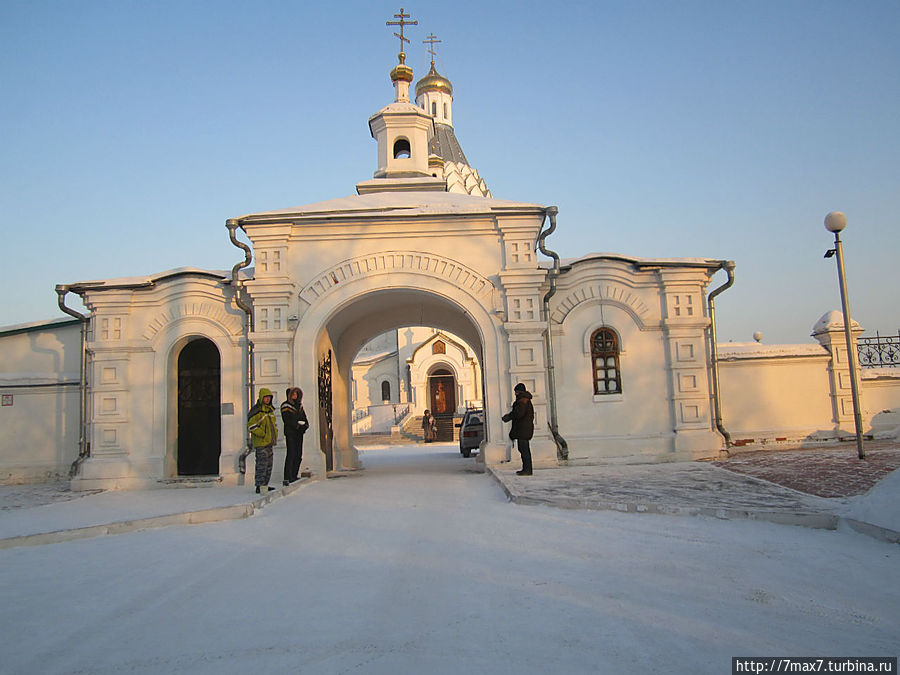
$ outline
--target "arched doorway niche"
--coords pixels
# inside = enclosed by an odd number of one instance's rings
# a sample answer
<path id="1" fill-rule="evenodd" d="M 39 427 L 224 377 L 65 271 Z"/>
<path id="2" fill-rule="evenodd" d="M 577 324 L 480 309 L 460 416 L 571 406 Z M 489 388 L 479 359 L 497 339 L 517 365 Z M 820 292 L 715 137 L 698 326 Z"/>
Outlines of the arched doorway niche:
<path id="1" fill-rule="evenodd" d="M 165 357 L 153 359 L 152 372 L 154 381 L 166 383 L 165 387 L 154 387 L 145 406 L 148 412 L 146 424 L 140 426 L 149 429 L 164 429 L 165 433 L 155 433 L 153 446 L 148 448 L 148 454 L 160 463 L 159 477 L 174 478 L 178 476 L 178 361 L 183 349 L 190 343 L 197 340 L 207 340 L 215 346 L 220 360 L 219 422 L 221 433 L 221 451 L 217 473 L 225 480 L 238 482 L 237 457 L 243 446 L 246 433 L 245 412 L 249 407 L 246 397 L 245 378 L 246 362 L 243 358 L 239 335 L 231 335 L 218 323 L 203 317 L 193 317 L 172 323 L 159 333 L 153 343 L 154 353 Z"/>
<path id="2" fill-rule="evenodd" d="M 451 365 L 447 363 L 438 362 L 429 370 L 427 378 L 427 404 L 434 416 L 452 416 L 457 413 L 458 391 L 458 377 Z"/>
<path id="3" fill-rule="evenodd" d="M 337 286 L 304 314 L 298 330 L 301 334 L 318 336 L 312 341 L 299 340 L 294 362 L 300 366 L 301 379 L 313 392 L 317 390 L 322 362 L 330 354 L 331 410 L 331 433 L 326 429 L 321 415 L 311 416 L 312 438 L 318 441 L 326 456 L 322 461 L 324 466 L 329 451 L 332 457 L 328 469 L 359 469 L 358 453 L 352 443 L 351 428 L 351 378 L 353 358 L 367 341 L 382 333 L 411 325 L 429 326 L 455 334 L 474 348 L 485 371 L 485 408 L 500 410 L 500 387 L 508 378 L 507 352 L 502 348 L 500 319 L 483 305 L 484 298 L 474 297 L 464 289 L 448 281 L 411 273 L 395 273 L 377 275 Z M 508 452 L 500 424 L 487 424 L 486 438 L 496 454 Z"/>
<path id="4" fill-rule="evenodd" d="M 218 475 L 221 449 L 221 355 L 214 342 L 205 337 L 196 337 L 187 341 L 177 350 L 176 367 L 176 404 L 177 408 L 175 453 L 170 466 L 171 475 L 180 476 Z"/>

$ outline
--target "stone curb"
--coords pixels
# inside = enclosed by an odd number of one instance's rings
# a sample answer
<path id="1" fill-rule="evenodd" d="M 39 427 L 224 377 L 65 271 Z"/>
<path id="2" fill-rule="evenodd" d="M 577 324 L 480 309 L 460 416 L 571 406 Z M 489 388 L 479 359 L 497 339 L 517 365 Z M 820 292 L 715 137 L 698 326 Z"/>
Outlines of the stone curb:
<path id="1" fill-rule="evenodd" d="M 247 503 L 123 521 L 36 534 L 14 536 L 0 539 L 0 550 L 24 546 L 36 546 L 109 535 L 113 535 L 178 525 L 200 524 L 247 518 L 276 499 L 289 495 L 307 484 L 310 479 L 301 479 L 295 483 L 277 489 L 267 494 Z"/>
<path id="2" fill-rule="evenodd" d="M 609 510 L 627 513 L 647 513 L 663 515 L 712 517 L 722 519 L 743 519 L 806 527 L 816 529 L 836 530 L 841 523 L 845 524 L 856 532 L 890 543 L 900 543 L 900 532 L 848 518 L 828 513 L 764 511 L 744 509 L 660 505 L 629 502 L 606 502 L 598 500 L 561 496 L 551 500 L 530 497 L 516 493 L 496 470 L 489 468 L 489 472 L 500 485 L 510 501 L 523 505 L 543 505 L 576 510 Z"/>
<path id="3" fill-rule="evenodd" d="M 900 532 L 865 522 L 843 517 L 840 520 L 859 533 L 890 543 L 900 544 Z"/>

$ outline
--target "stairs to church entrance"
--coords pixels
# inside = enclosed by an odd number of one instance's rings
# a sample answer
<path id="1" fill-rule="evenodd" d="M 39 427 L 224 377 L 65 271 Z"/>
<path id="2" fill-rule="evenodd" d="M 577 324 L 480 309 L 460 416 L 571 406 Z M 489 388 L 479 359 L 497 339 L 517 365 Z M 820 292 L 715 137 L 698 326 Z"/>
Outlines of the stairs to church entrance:
<path id="1" fill-rule="evenodd" d="M 455 419 L 454 415 L 435 415 L 436 427 L 436 441 L 441 442 L 450 442 L 455 440 L 454 435 L 458 440 L 458 433 L 454 433 L 457 431 L 454 425 Z"/>
<path id="2" fill-rule="evenodd" d="M 393 439 L 390 434 L 357 434 L 353 436 L 354 443 L 359 445 L 380 444 L 420 444 L 424 444 L 424 435 L 422 427 L 423 415 L 407 417 L 400 430 L 401 440 Z M 462 417 L 457 415 L 449 415 L 436 418 L 437 424 L 437 442 L 449 442 L 458 441 L 459 430 L 455 425 L 461 421 Z"/>

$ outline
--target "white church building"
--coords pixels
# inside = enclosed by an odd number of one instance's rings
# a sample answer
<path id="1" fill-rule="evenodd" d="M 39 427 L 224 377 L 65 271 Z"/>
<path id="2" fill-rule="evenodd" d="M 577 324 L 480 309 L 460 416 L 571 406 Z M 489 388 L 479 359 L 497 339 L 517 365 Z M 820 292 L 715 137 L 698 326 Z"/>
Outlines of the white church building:
<path id="1" fill-rule="evenodd" d="M 827 441 L 853 432 L 843 325 L 828 314 L 815 327 L 815 344 L 715 346 L 713 296 L 733 283 L 733 262 L 704 258 L 642 258 L 596 253 L 561 262 L 547 247 L 558 220 L 556 207 L 494 198 L 463 153 L 454 133 L 452 84 L 433 68 L 416 83 L 402 56 L 391 72 L 394 99 L 367 120 L 375 143 L 373 177 L 359 182 L 351 196 L 229 219 L 226 225 L 238 262 L 230 270 L 177 269 L 150 276 L 65 283 L 56 288 L 65 319 L 0 329 L 0 419 L 6 432 L 0 440 L 0 481 L 21 483 L 71 475 L 73 488 L 141 488 L 206 476 L 233 485 L 252 475 L 252 453 L 244 475 L 242 458 L 247 454 L 246 412 L 263 386 L 273 391 L 279 404 L 287 387 L 300 386 L 311 425 L 304 442 L 303 468 L 322 479 L 331 471 L 361 468 L 353 428 L 373 408 L 407 404 L 411 415 L 441 403 L 456 412 L 474 406 L 485 408 L 485 439 L 476 460 L 486 466 L 519 459 L 500 417 L 510 408 L 518 381 L 533 393 L 536 418 L 532 447 L 536 469 L 568 463 L 665 462 L 717 457 L 729 442 L 749 446 L 790 441 Z M 895 433 L 900 397 L 896 367 L 863 378 L 866 426 L 873 433 Z M 68 308 L 71 294 L 81 297 L 87 313 Z"/>

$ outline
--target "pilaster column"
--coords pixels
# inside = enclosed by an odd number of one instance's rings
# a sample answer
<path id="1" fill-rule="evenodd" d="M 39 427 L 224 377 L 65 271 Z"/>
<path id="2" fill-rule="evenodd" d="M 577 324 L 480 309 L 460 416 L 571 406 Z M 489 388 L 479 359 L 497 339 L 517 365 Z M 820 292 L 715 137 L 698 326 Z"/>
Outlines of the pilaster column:
<path id="1" fill-rule="evenodd" d="M 814 327 L 812 336 L 829 351 L 831 358 L 827 367 L 835 433 L 840 437 L 846 435 L 855 437 L 855 420 L 852 396 L 850 364 L 842 314 L 835 311 L 824 315 Z M 863 331 L 862 327 L 851 318 L 852 343 L 849 349 L 857 349 L 856 339 Z M 862 388 L 859 389 L 861 411 L 865 409 Z"/>
<path id="2" fill-rule="evenodd" d="M 687 460 L 708 455 L 722 446 L 722 440 L 712 430 L 710 406 L 709 364 L 706 331 L 710 323 L 703 310 L 703 289 L 709 279 L 703 271 L 661 268 L 658 273 L 664 290 L 664 301 L 662 326 L 667 343 L 667 358 L 672 420 L 675 437 L 672 450 L 678 458 Z"/>
<path id="3" fill-rule="evenodd" d="M 540 300 L 541 285 L 546 277 L 546 269 L 510 269 L 499 274 L 506 298 L 506 321 L 502 324 L 508 338 L 509 362 L 509 375 L 505 391 L 501 391 L 501 400 L 505 401 L 504 413 L 508 411 L 514 401 L 513 389 L 516 383 L 522 382 L 531 393 L 535 416 L 534 425 L 535 431 L 531 446 L 534 467 L 557 466 L 556 446 L 550 434 L 548 422 L 549 410 L 547 374 L 544 341 L 545 323 L 541 321 Z M 517 452 L 513 446 L 509 451 L 511 461 L 517 461 Z"/>

